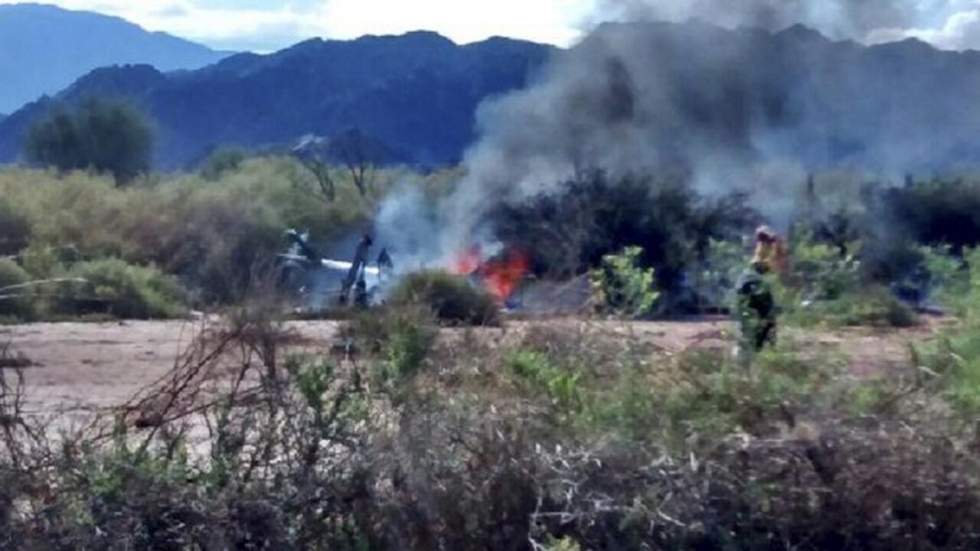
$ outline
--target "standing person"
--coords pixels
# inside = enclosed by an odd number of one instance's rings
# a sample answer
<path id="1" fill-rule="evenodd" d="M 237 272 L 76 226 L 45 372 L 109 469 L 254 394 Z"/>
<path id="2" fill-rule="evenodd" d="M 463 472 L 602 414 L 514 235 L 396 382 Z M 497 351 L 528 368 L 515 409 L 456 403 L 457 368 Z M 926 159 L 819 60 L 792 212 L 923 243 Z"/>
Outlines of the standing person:
<path id="1" fill-rule="evenodd" d="M 769 272 L 773 272 L 782 278 L 786 275 L 788 268 L 788 255 L 785 243 L 781 237 L 773 230 L 769 227 L 764 225 L 756 229 L 755 234 L 755 249 L 753 258 L 753 262 L 759 262 L 765 264 Z"/>
<path id="2" fill-rule="evenodd" d="M 769 263 L 754 258 L 750 267 L 740 276 L 736 285 L 736 300 L 735 311 L 739 328 L 739 341 L 736 355 L 741 363 L 749 363 L 753 355 L 761 350 L 767 345 L 775 344 L 777 326 L 776 321 L 777 308 L 771 285 L 765 277 L 770 271 Z"/>

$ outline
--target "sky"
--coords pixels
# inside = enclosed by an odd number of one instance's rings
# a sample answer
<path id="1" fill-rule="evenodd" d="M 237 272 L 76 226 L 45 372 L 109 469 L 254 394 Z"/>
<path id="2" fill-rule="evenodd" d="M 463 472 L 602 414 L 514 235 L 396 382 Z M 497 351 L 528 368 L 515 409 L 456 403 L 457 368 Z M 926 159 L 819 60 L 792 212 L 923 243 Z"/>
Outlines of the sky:
<path id="1" fill-rule="evenodd" d="M 278 0 L 41 0 L 69 9 L 89 10 L 122 17 L 153 31 L 163 31 L 223 50 L 273 51 L 311 37 L 346 39 L 368 34 L 394 34 L 421 29 L 434 30 L 461 44 L 499 35 L 567 46 L 571 45 L 593 25 L 604 19 L 643 18 L 683 20 L 694 16 L 732 26 L 745 22 L 743 4 L 781 13 L 781 22 L 797 18 L 835 38 L 849 38 L 870 44 L 916 37 L 944 49 L 980 49 L 980 0 Z M 839 22 L 861 16 L 860 24 L 842 29 Z"/>
<path id="2" fill-rule="evenodd" d="M 570 45 L 580 34 L 577 25 L 591 9 L 591 0 L 230 0 L 36 0 L 69 9 L 87 10 L 119 16 L 154 31 L 163 31 L 220 49 L 236 50 L 273 51 L 311 37 L 346 39 L 369 34 L 397 34 L 418 29 L 435 30 L 459 43 L 475 42 L 496 35 L 527 39 L 561 45 Z M 5 0 L 0 3 L 18 3 Z"/>

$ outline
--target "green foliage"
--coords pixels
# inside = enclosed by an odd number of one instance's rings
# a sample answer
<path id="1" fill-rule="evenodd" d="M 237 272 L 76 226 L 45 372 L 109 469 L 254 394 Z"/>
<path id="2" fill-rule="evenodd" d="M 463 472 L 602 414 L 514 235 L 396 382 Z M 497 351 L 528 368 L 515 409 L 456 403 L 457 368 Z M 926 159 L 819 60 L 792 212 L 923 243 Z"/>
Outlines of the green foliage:
<path id="1" fill-rule="evenodd" d="M 746 264 L 747 253 L 741 243 L 731 240 L 712 239 L 708 240 L 708 245 L 703 259 L 698 265 L 694 283 L 698 298 L 700 311 L 710 310 L 717 311 L 730 309 L 735 299 L 733 295 L 735 285 Z"/>
<path id="2" fill-rule="evenodd" d="M 335 240 L 368 220 L 374 209 L 374 197 L 362 198 L 355 190 L 344 187 L 338 204 L 327 206 L 312 200 L 302 168 L 294 161 L 283 158 L 254 158 L 246 160 L 239 171 L 224 172 L 218 180 L 209 183 L 197 175 L 176 174 L 144 185 L 117 188 L 109 179 L 79 172 L 57 176 L 48 172 L 17 169 L 0 170 L 0 197 L 16 206 L 17 213 L 28 220 L 32 231 L 30 252 L 49 249 L 64 257 L 69 250 L 76 259 L 120 258 L 132 264 L 155 265 L 168 274 L 178 276 L 201 307 L 238 302 L 270 273 L 275 256 L 284 249 L 283 231 L 291 227 L 308 229 L 316 243 Z M 374 178 L 379 183 L 398 177 L 395 173 L 381 172 Z"/>
<path id="3" fill-rule="evenodd" d="M 781 318 L 790 323 L 805 326 L 825 325 L 832 326 L 907 327 L 917 325 L 918 319 L 912 308 L 901 301 L 885 286 L 868 279 L 863 272 L 861 263 L 856 255 L 860 255 L 859 244 L 852 243 L 847 249 L 852 253 L 842 257 L 840 249 L 813 240 L 805 232 L 795 239 L 791 248 L 792 255 L 790 271 L 783 284 L 776 285 L 777 302 L 781 310 Z"/>
<path id="4" fill-rule="evenodd" d="M 701 352 L 682 359 L 681 369 L 690 374 L 685 384 L 666 389 L 665 412 L 668 425 L 676 438 L 687 439 L 693 436 L 710 438 L 738 429 L 753 434 L 764 434 L 772 430 L 772 422 L 785 422 L 786 412 L 811 404 L 818 389 L 826 383 L 832 373 L 832 364 L 818 367 L 781 348 L 762 350 L 754 359 L 751 371 L 733 364 L 720 355 Z"/>
<path id="5" fill-rule="evenodd" d="M 578 412 L 583 405 L 583 399 L 581 385 L 582 374 L 576 369 L 566 366 L 557 365 L 545 354 L 531 349 L 519 349 L 509 353 L 505 359 L 505 363 L 509 371 L 523 384 L 527 385 L 531 391 L 542 393 L 559 412 Z"/>
<path id="6" fill-rule="evenodd" d="M 623 367 L 610 390 L 592 395 L 586 418 L 590 424 L 604 431 L 610 431 L 624 436 L 628 441 L 647 442 L 659 435 L 657 429 L 661 424 L 660 412 L 664 404 L 663 397 L 654 392 L 656 386 L 645 377 L 640 367 L 632 363 Z"/>
<path id="7" fill-rule="evenodd" d="M 416 323 L 412 320 L 398 319 L 389 335 L 384 351 L 387 360 L 386 371 L 389 376 L 395 379 L 409 378 L 422 368 L 434 341 L 435 334 L 430 327 Z"/>
<path id="8" fill-rule="evenodd" d="M 959 295 L 957 311 L 962 322 L 945 330 L 933 342 L 913 348 L 917 360 L 939 379 L 935 382 L 954 409 L 968 419 L 974 419 L 980 412 L 980 330 L 980 249 L 975 248 L 965 251 L 965 268 L 954 268 L 943 259 L 940 265 L 952 271 L 953 289 L 964 285 L 958 278 L 967 279 L 966 292 Z"/>
<path id="9" fill-rule="evenodd" d="M 840 298 L 843 294 L 859 287 L 861 282 L 860 261 L 853 255 L 842 256 L 839 250 L 829 245 L 817 242 L 804 236 L 794 240 L 791 247 L 793 258 L 791 264 L 793 284 L 801 288 L 803 299 L 812 301 L 833 300 Z"/>
<path id="10" fill-rule="evenodd" d="M 650 315 L 660 295 L 654 288 L 654 269 L 643 269 L 639 263 L 643 250 L 638 247 L 628 247 L 618 254 L 611 254 L 603 257 L 601 267 L 593 271 L 590 277 L 596 297 L 598 308 L 601 312 L 627 318 L 639 318 Z"/>
<path id="11" fill-rule="evenodd" d="M 0 256 L 13 255 L 18 253 L 28 245 L 31 238 L 32 230 L 29 218 L 5 198 L 0 198 Z"/>
<path id="12" fill-rule="evenodd" d="M 63 276 L 66 270 L 65 265 L 72 263 L 75 259 L 71 258 L 71 251 L 58 251 L 53 247 L 34 242 L 19 255 L 22 267 L 35 279 L 48 279 Z"/>
<path id="13" fill-rule="evenodd" d="M 483 289 L 469 283 L 465 278 L 440 271 L 423 271 L 410 274 L 401 279 L 389 295 L 388 302 L 397 307 L 423 306 L 429 309 L 440 322 L 450 325 L 497 325 L 501 324 L 500 309 L 495 300 Z"/>
<path id="14" fill-rule="evenodd" d="M 926 281 L 924 282 L 930 299 L 943 308 L 960 315 L 965 314 L 966 305 L 963 299 L 969 294 L 970 286 L 970 270 L 961 257 L 954 254 L 951 247 L 947 245 L 938 245 L 934 246 L 921 246 L 917 249 L 922 259 L 922 267 Z M 966 249 L 962 257 L 970 257 L 971 251 Z"/>
<path id="15" fill-rule="evenodd" d="M 209 181 L 215 181 L 219 179 L 228 172 L 233 172 L 239 170 L 244 162 L 249 157 L 246 151 L 240 149 L 223 147 L 212 152 L 203 162 L 199 170 L 202 178 Z"/>
<path id="16" fill-rule="evenodd" d="M 34 314 L 33 301 L 31 295 L 31 289 L 11 287 L 25 284 L 31 280 L 30 275 L 12 259 L 6 258 L 0 258 L 0 318 L 10 318 L 16 320 L 30 320 Z"/>
<path id="17" fill-rule="evenodd" d="M 179 317 L 185 313 L 185 292 L 173 277 L 165 275 L 155 268 L 131 265 L 119 259 L 105 259 L 75 264 L 67 274 L 84 282 L 60 286 L 52 307 L 55 313 L 65 315 L 107 314 L 120 318 L 146 319 Z"/>
<path id="18" fill-rule="evenodd" d="M 6 423 L 0 452 L 0 548 L 237 549 L 329 549 L 337 551 L 459 549 L 759 549 L 817 551 L 853 541 L 872 548 L 976 549 L 980 534 L 980 464 L 969 451 L 975 440 L 975 413 L 954 425 L 932 400 L 955 387 L 924 388 L 901 410 L 885 406 L 894 400 L 867 381 L 860 391 L 851 391 L 852 378 L 840 379 L 835 362 L 789 343 L 760 355 L 750 372 L 736 367 L 715 348 L 651 358 L 644 349 L 618 353 L 636 344 L 617 333 L 595 337 L 555 330 L 525 337 L 520 347 L 499 349 L 465 337 L 425 359 L 434 376 L 386 381 L 385 388 L 361 384 L 358 360 L 335 364 L 319 353 L 281 358 L 268 320 L 249 320 L 211 364 L 190 366 L 191 374 L 234 366 L 241 372 L 203 394 L 197 386 L 174 390 L 165 377 L 162 396 L 174 399 L 188 416 L 150 431 L 128 431 L 122 417 L 111 441 L 100 423 L 90 432 L 53 436 Z M 405 313 L 399 322 L 353 320 L 350 329 L 429 326 L 410 322 L 418 313 Z M 0 415 L 9 420 L 13 400 L 0 400 Z M 207 426 L 190 445 L 186 427 Z M 218 340 L 210 332 L 199 344 L 209 352 Z M 256 342 L 270 346 L 266 354 L 254 354 Z M 564 401 L 562 416 L 550 414 Z"/>
<path id="19" fill-rule="evenodd" d="M 29 130 L 24 146 L 27 159 L 39 165 L 54 167 L 61 171 L 92 168 L 100 172 L 110 173 L 118 183 L 127 183 L 140 174 L 149 170 L 152 156 L 153 132 L 144 115 L 127 103 L 92 99 L 83 103 L 71 112 L 59 108 L 36 124 Z"/>
<path id="20" fill-rule="evenodd" d="M 344 328 L 342 332 L 349 346 L 378 360 L 378 374 L 385 383 L 391 383 L 395 386 L 410 378 L 422 369 L 437 338 L 436 321 L 430 311 L 417 305 L 401 306 L 388 305 L 384 307 L 359 313 Z"/>
<path id="21" fill-rule="evenodd" d="M 783 316 L 787 322 L 807 327 L 822 325 L 833 327 L 850 326 L 859 326 L 889 328 L 913 327 L 919 323 L 919 319 L 913 309 L 898 299 L 886 288 L 877 284 L 868 284 L 862 288 L 855 288 L 847 291 L 835 299 L 797 302 L 792 291 L 784 289 L 780 302 L 788 305 Z"/>

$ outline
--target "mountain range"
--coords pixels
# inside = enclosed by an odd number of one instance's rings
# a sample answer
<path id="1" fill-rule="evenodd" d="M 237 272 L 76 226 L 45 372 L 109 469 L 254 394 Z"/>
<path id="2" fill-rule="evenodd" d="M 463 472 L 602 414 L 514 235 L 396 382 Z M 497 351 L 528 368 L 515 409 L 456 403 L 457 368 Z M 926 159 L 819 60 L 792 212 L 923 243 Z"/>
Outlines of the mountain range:
<path id="1" fill-rule="evenodd" d="M 713 148 L 720 144 L 731 150 L 765 148 L 767 155 L 804 159 L 809 166 L 825 166 L 849 160 L 886 166 L 980 163 L 980 52 L 944 52 L 916 39 L 874 46 L 831 40 L 801 25 L 777 32 L 754 29 L 727 30 L 700 22 L 606 24 L 570 50 L 500 37 L 461 46 L 433 32 L 418 31 L 398 36 L 368 36 L 349 41 L 313 39 L 272 54 L 239 53 L 197 70 L 168 72 L 147 64 L 116 65 L 93 70 L 53 97 L 44 97 L 0 119 L 0 162 L 16 161 L 29 125 L 60 103 L 73 104 L 95 95 L 125 98 L 147 112 L 157 129 L 156 164 L 163 169 L 188 166 L 218 146 L 234 145 L 255 149 L 290 146 L 304 136 L 335 136 L 354 130 L 390 150 L 401 152 L 410 164 L 430 166 L 457 163 L 477 136 L 477 109 L 485 100 L 547 81 L 559 71 L 598 56 L 621 57 L 586 70 L 585 90 L 557 96 L 572 119 L 548 140 L 567 140 L 568 129 L 585 128 L 582 108 L 632 116 L 631 125 L 651 126 L 659 141 L 647 145 L 665 152 L 698 144 Z M 625 71 L 631 106 L 591 105 L 591 98 L 609 68 Z M 605 129 L 612 140 L 624 133 L 622 120 Z M 530 108 L 545 112 L 548 104 Z"/>
<path id="2" fill-rule="evenodd" d="M 122 19 L 90 12 L 65 10 L 54 6 L 37 4 L 2 4 L 0 8 L 0 92 L 0 113 L 9 113 L 44 94 L 57 93 L 88 72 L 99 67 L 116 64 L 139 63 L 151 64 L 162 71 L 200 68 L 229 55 L 164 33 L 149 32 Z"/>
<path id="3" fill-rule="evenodd" d="M 368 36 L 352 41 L 312 39 L 268 56 L 243 52 L 196 71 L 165 73 L 149 65 L 122 65 L 93 70 L 56 96 L 31 103 L 0 122 L 0 162 L 16 159 L 24 133 L 30 124 L 60 102 L 71 104 L 92 96 L 110 96 L 128 99 L 147 112 L 158 130 L 157 165 L 168 169 L 196 160 L 217 146 L 230 145 L 259 148 L 289 143 L 306 134 L 330 136 L 354 128 L 394 149 L 409 152 L 414 165 L 438 165 L 457 162 L 464 148 L 474 139 L 474 112 L 483 99 L 524 86 L 535 69 L 543 64 L 554 48 L 535 43 L 499 38 L 461 46 L 433 32 L 414 32 L 399 36 Z"/>

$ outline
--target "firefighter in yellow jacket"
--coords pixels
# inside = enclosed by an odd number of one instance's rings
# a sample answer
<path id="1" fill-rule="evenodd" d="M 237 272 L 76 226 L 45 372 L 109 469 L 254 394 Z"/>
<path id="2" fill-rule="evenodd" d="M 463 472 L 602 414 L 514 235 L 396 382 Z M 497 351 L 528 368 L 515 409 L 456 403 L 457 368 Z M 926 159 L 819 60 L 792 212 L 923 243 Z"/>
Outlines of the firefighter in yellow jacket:
<path id="1" fill-rule="evenodd" d="M 785 276 L 788 268 L 788 256 L 785 243 L 779 235 L 768 226 L 763 225 L 758 228 L 755 233 L 755 249 L 752 264 L 759 263 L 764 264 L 768 272 L 773 273 L 781 277 Z"/>

